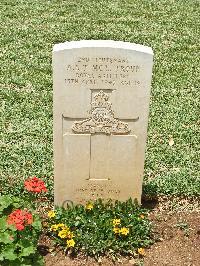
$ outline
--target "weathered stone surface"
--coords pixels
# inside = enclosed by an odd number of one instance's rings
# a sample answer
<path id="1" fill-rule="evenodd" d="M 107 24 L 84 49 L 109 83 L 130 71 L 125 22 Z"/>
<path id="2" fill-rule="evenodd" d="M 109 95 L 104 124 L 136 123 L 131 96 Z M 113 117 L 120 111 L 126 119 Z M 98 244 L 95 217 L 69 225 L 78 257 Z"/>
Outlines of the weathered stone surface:
<path id="1" fill-rule="evenodd" d="M 54 158 L 55 190 L 55 204 L 60 205 L 66 200 L 71 200 L 77 203 L 82 203 L 99 198 L 125 200 L 130 197 L 135 198 L 140 202 L 141 196 L 148 114 L 153 56 L 151 48 L 130 43 L 111 41 L 79 41 L 56 44 L 53 51 L 53 73 L 54 95 Z"/>

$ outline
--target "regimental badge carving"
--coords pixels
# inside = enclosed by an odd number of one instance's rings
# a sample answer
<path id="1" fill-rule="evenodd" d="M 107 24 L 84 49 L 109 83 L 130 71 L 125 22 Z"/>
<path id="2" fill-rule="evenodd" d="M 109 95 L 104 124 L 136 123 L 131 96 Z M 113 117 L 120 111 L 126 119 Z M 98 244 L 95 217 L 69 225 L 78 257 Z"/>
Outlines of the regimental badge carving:
<path id="1" fill-rule="evenodd" d="M 118 119 L 114 118 L 114 113 L 112 109 L 112 104 L 107 100 L 109 100 L 109 96 L 101 90 L 101 91 L 97 93 L 94 97 L 94 101 L 92 101 L 91 106 L 91 110 L 87 113 L 89 113 L 89 117 L 88 118 L 83 120 L 84 121 L 75 121 L 72 127 L 73 132 L 78 133 L 88 133 L 92 134 L 99 133 L 103 133 L 108 135 L 113 134 L 128 134 L 130 131 L 128 124 L 123 122 Z"/>

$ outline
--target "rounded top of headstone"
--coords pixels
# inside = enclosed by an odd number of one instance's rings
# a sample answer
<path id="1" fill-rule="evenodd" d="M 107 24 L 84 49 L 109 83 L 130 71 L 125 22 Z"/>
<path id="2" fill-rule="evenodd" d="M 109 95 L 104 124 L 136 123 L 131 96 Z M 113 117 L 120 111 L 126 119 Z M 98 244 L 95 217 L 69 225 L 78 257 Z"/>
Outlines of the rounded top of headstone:
<path id="1" fill-rule="evenodd" d="M 68 42 L 68 41 L 63 43 L 55 44 L 53 48 L 53 52 L 55 52 L 63 50 L 81 48 L 93 48 L 91 47 L 98 48 L 116 48 L 121 49 L 132 50 L 153 55 L 153 51 L 151 47 L 146 46 L 138 44 L 127 42 L 120 41 L 106 40 L 81 40 L 79 41 L 72 41 Z"/>

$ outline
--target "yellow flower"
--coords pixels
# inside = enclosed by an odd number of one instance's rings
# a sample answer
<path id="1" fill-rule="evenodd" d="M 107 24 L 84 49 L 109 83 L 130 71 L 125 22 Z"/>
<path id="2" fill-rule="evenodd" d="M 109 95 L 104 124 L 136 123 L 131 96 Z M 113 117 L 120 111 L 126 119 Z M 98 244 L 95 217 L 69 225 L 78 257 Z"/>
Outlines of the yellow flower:
<path id="1" fill-rule="evenodd" d="M 145 252 L 144 248 L 138 248 L 138 254 L 143 255 L 141 256 L 145 256 Z"/>
<path id="2" fill-rule="evenodd" d="M 49 218 L 51 218 L 55 217 L 56 214 L 55 213 L 52 209 L 51 211 L 49 211 L 47 215 L 48 215 Z"/>
<path id="3" fill-rule="evenodd" d="M 69 229 L 65 224 L 61 223 L 60 223 L 56 225 L 58 226 L 56 227 L 67 230 L 68 229 Z"/>
<path id="4" fill-rule="evenodd" d="M 120 229 L 120 233 L 123 235 L 125 235 L 129 234 L 129 229 L 125 227 L 123 227 Z"/>
<path id="5" fill-rule="evenodd" d="M 114 227 L 113 230 L 115 234 L 119 234 L 120 233 L 120 229 L 116 227 Z"/>
<path id="6" fill-rule="evenodd" d="M 141 219 L 144 219 L 145 217 L 142 213 L 140 216 Z"/>
<path id="7" fill-rule="evenodd" d="M 58 230 L 58 226 L 56 225 L 52 225 L 50 229 L 52 231 L 57 231 Z"/>
<path id="8" fill-rule="evenodd" d="M 88 202 L 85 207 L 86 210 L 92 210 L 93 208 L 93 204 L 89 202 Z"/>
<path id="9" fill-rule="evenodd" d="M 61 238 L 67 238 L 68 236 L 69 230 L 68 229 L 64 229 L 62 230 L 58 233 L 58 236 Z"/>
<path id="10" fill-rule="evenodd" d="M 116 226 L 120 224 L 121 220 L 119 219 L 113 219 L 113 225 Z"/>
<path id="11" fill-rule="evenodd" d="M 69 229 L 65 224 L 61 223 L 59 224 L 55 224 L 51 226 L 50 230 L 52 231 L 56 231 L 60 228 L 64 230 L 69 230 Z"/>
<path id="12" fill-rule="evenodd" d="M 74 247 L 75 243 L 76 242 L 72 239 L 68 240 L 67 241 L 67 247 Z"/>

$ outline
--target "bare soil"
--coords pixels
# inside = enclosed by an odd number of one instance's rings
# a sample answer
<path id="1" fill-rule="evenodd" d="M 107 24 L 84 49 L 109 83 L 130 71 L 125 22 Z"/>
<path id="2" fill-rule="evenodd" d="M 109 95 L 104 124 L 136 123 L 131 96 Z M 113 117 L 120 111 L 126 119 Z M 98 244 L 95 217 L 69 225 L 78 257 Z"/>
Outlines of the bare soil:
<path id="1" fill-rule="evenodd" d="M 112 259 L 105 257 L 101 259 L 101 262 L 97 262 L 92 258 L 87 258 L 82 255 L 78 255 L 76 258 L 65 254 L 62 250 L 54 249 L 50 240 L 46 235 L 42 237 L 39 248 L 45 259 L 45 266 L 83 266 L 81 265 L 91 266 L 104 265 L 102 266 L 120 265 L 124 265 L 128 266 L 135 265 L 154 266 L 152 265 L 161 266 L 200 266 L 200 216 L 199 199 L 194 199 L 190 200 L 177 198 L 169 199 L 161 198 L 157 200 L 145 200 L 142 206 L 150 209 L 149 219 L 152 221 L 153 230 L 152 231 L 152 236 L 155 242 L 152 246 L 145 250 L 145 257 L 120 257 L 118 261 L 112 261 Z"/>

